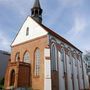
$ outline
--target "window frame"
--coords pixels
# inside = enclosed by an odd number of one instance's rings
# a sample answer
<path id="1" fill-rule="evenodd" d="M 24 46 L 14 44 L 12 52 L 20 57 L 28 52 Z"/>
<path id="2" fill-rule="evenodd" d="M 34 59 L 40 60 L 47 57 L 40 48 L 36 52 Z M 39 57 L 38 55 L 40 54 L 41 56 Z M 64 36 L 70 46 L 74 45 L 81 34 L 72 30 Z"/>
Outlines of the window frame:
<path id="1" fill-rule="evenodd" d="M 29 34 L 29 27 L 27 27 L 26 30 L 26 36 L 30 35 Z"/>
<path id="2" fill-rule="evenodd" d="M 54 71 L 55 70 L 56 72 L 58 68 L 57 59 L 57 48 L 55 43 L 52 43 L 51 46 L 51 70 Z M 53 50 L 54 50 L 54 51 L 53 52 Z M 53 62 L 54 62 L 54 63 L 53 64 Z"/>
<path id="3" fill-rule="evenodd" d="M 63 73 L 67 72 L 66 71 L 66 70 L 65 66 L 66 68 L 65 64 L 66 66 L 65 58 L 65 52 L 64 48 L 61 48 L 60 53 L 61 51 L 61 60 L 63 63 Z M 63 56 L 63 60 L 62 58 Z"/>
<path id="4" fill-rule="evenodd" d="M 20 59 L 20 52 L 17 52 L 15 56 L 15 60 L 17 63 Z"/>
<path id="5" fill-rule="evenodd" d="M 40 77 L 40 63 L 41 59 L 40 54 L 40 49 L 38 48 L 36 48 L 34 54 L 34 76 L 36 77 Z"/>
<path id="6" fill-rule="evenodd" d="M 27 63 L 31 63 L 30 60 L 30 56 L 28 51 L 26 51 L 23 56 L 23 62 Z"/>

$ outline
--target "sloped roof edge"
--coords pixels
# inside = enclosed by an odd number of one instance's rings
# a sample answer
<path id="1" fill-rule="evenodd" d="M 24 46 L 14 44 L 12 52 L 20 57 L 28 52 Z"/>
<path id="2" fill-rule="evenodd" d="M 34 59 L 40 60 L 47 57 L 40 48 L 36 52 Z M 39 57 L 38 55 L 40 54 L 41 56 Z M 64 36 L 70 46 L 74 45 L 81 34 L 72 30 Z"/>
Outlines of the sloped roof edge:
<path id="1" fill-rule="evenodd" d="M 36 22 L 49 33 L 54 36 L 61 40 L 67 44 L 71 46 L 76 49 L 82 53 L 84 53 L 76 47 L 67 40 L 55 32 L 44 25 L 40 23 Z M 33 20 L 35 21 L 34 18 Z"/>

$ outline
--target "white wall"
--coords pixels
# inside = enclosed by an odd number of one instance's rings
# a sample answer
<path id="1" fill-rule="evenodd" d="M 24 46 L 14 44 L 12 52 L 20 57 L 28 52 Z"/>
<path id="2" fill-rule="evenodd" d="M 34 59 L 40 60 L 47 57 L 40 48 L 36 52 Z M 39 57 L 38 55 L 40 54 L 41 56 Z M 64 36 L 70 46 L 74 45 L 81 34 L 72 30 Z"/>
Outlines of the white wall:
<path id="1" fill-rule="evenodd" d="M 58 61 L 59 73 L 59 90 L 65 90 L 65 82 L 64 73 L 63 70 L 64 72 L 63 66 L 63 62 L 61 60 L 61 53 L 62 52 L 58 51 Z"/>
<path id="2" fill-rule="evenodd" d="M 82 68 L 81 59 L 76 61 L 78 61 L 78 69 L 79 81 L 80 89 L 84 89 L 83 82 L 82 72 Z"/>
<path id="3" fill-rule="evenodd" d="M 52 90 L 51 85 L 51 60 L 50 59 L 46 59 L 46 57 L 50 57 L 50 49 L 46 48 L 44 50 L 44 90 Z"/>
<path id="4" fill-rule="evenodd" d="M 69 89 L 73 90 L 71 89 L 72 87 L 71 83 L 72 85 L 71 81 L 73 80 L 70 79 L 71 75 L 71 72 L 73 74 L 74 84 L 74 88 L 75 90 L 79 90 L 79 88 L 82 89 L 84 88 L 84 83 L 82 83 L 85 82 L 85 87 L 88 87 L 89 82 L 88 84 L 88 79 L 85 69 L 85 65 L 84 68 L 84 79 L 85 77 L 84 81 L 83 80 L 83 74 L 82 67 L 83 69 L 82 65 L 81 61 L 82 63 L 82 58 L 81 58 L 79 63 L 79 60 L 77 60 L 77 56 L 76 56 L 75 60 L 72 56 L 71 62 L 72 60 L 71 71 L 70 70 L 70 66 L 68 60 L 69 62 L 69 60 L 68 56 L 65 57 L 68 59 L 67 62 L 67 71 L 69 72 L 68 75 L 68 82 L 71 82 L 69 83 L 68 83 L 68 87 Z M 55 42 L 55 44 L 59 44 L 58 45 L 59 50 L 62 46 L 64 48 L 67 49 L 65 48 L 70 49 L 71 54 L 72 53 L 75 53 L 75 55 L 80 55 L 82 56 L 82 52 L 81 52 L 73 47 L 72 47 L 66 43 L 52 35 L 49 35 L 49 42 L 51 45 L 51 42 Z M 64 90 L 65 89 L 64 85 L 65 87 L 65 82 L 63 78 L 62 79 L 63 75 L 63 64 L 60 59 L 61 59 L 61 55 L 60 54 L 62 53 L 58 52 L 58 61 L 59 75 L 59 88 L 60 90 Z M 75 62 L 77 61 L 77 67 L 76 65 L 75 67 Z M 66 68 L 66 66 L 64 65 L 65 70 Z M 59 49 L 59 45 L 61 46 L 60 48 Z"/>
<path id="5" fill-rule="evenodd" d="M 71 62 L 70 58 L 67 54 L 66 56 L 67 68 L 67 73 L 68 85 L 68 90 L 73 90 L 72 78 L 71 71 L 71 66 L 70 62 Z"/>
<path id="6" fill-rule="evenodd" d="M 18 33 L 16 37 L 11 46 L 12 46 L 25 42 L 29 40 L 36 39 L 34 38 L 40 37 L 46 35 L 47 35 L 47 31 L 42 28 L 39 24 L 30 17 L 28 17 L 24 23 L 22 27 Z M 26 36 L 26 30 L 28 26 L 29 28 L 29 34 L 30 35 Z"/>
<path id="7" fill-rule="evenodd" d="M 77 75 L 77 66 L 75 66 L 75 61 L 76 61 L 73 57 L 73 73 L 74 85 L 74 90 L 79 90 L 78 80 Z"/>

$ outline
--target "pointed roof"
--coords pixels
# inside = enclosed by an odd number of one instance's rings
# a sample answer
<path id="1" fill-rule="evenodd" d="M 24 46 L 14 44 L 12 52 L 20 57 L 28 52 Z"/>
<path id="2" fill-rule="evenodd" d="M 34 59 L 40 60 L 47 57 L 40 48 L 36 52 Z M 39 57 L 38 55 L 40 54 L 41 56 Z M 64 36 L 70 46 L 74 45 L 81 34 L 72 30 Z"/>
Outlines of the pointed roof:
<path id="1" fill-rule="evenodd" d="M 47 27 L 41 23 L 36 22 L 38 23 L 38 24 L 50 34 L 56 37 L 61 40 L 67 44 L 71 46 L 82 53 L 82 51 L 80 50 L 72 44 L 67 40 L 52 30 Z"/>
<path id="2" fill-rule="evenodd" d="M 39 0 L 35 0 L 33 7 L 34 8 L 41 8 Z"/>
<path id="3" fill-rule="evenodd" d="M 67 40 L 52 30 L 45 26 L 41 23 L 39 23 L 31 17 L 28 17 L 25 21 L 22 27 L 17 34 L 11 45 L 11 47 L 24 43 L 34 39 L 38 37 L 39 37 L 49 34 L 56 37 L 57 38 L 63 42 L 69 45 L 82 53 L 82 51 L 81 51 Z M 30 27 L 30 29 L 32 33 L 27 37 L 24 33 L 25 33 L 25 27 L 26 29 L 29 25 Z M 35 32 L 33 31 L 33 27 L 35 30 Z M 37 26 L 39 27 L 37 28 L 38 27 L 34 28 L 36 26 Z M 30 24 L 27 24 L 28 23 Z"/>

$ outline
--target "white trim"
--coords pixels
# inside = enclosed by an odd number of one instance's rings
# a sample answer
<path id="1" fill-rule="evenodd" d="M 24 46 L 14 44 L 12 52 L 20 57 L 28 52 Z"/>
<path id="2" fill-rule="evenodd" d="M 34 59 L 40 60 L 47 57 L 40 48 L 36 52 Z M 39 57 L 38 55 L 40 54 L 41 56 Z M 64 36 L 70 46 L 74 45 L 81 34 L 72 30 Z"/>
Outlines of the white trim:
<path id="1" fill-rule="evenodd" d="M 57 70 L 57 48 L 56 46 L 55 43 L 53 43 L 51 44 L 51 68 L 52 70 Z M 53 65 L 53 64 L 55 64 Z M 54 63 L 53 62 L 54 62 Z M 55 66 L 54 66 L 55 65 Z"/>
<path id="2" fill-rule="evenodd" d="M 30 17 L 27 17 L 27 18 L 23 25 L 22 26 L 22 27 L 18 33 L 16 37 L 11 46 L 17 45 L 21 43 L 25 42 L 29 40 L 35 39 L 35 38 L 43 36 L 48 34 L 48 32 L 44 29 L 36 22 Z M 29 34 L 27 37 L 26 32 L 28 26 L 29 30 Z"/>
<path id="3" fill-rule="evenodd" d="M 76 60 L 73 56 L 73 73 L 74 79 L 73 77 L 74 83 L 74 88 L 75 90 L 79 90 L 78 80 L 77 75 L 78 74 L 77 71 L 77 67 L 75 65 L 75 60 Z"/>
<path id="4" fill-rule="evenodd" d="M 67 77 L 68 81 L 67 79 L 68 83 L 68 90 L 73 90 L 73 85 L 71 77 L 72 77 L 71 70 L 70 58 L 67 54 L 66 56 L 67 68 Z"/>
<path id="5" fill-rule="evenodd" d="M 44 90 L 52 90 L 51 85 L 51 60 L 47 60 L 46 57 L 50 57 L 50 49 L 46 49 L 45 47 L 44 52 Z"/>
<path id="6" fill-rule="evenodd" d="M 58 51 L 58 61 L 59 73 L 59 90 L 65 90 L 65 80 L 63 70 L 64 72 L 63 65 L 64 65 L 62 61 L 61 60 L 62 56 L 60 55 L 62 55 L 60 51 Z"/>

